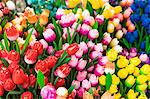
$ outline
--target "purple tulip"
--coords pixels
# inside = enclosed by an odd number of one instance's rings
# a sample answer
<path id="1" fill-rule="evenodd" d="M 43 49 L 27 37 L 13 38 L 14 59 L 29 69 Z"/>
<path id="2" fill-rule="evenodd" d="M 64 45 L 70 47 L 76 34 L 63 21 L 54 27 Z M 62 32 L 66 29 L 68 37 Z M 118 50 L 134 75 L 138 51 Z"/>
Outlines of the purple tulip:
<path id="1" fill-rule="evenodd" d="M 87 35 L 91 29 L 91 27 L 90 26 L 86 24 L 82 24 L 80 31 L 80 34 L 85 35 Z"/>
<path id="2" fill-rule="evenodd" d="M 83 51 L 85 55 L 88 51 L 88 48 L 86 43 L 84 42 L 80 42 L 79 46 Z"/>
<path id="3" fill-rule="evenodd" d="M 136 48 L 131 48 L 130 51 L 130 55 L 131 57 L 135 57 L 137 55 L 137 51 Z"/>
<path id="4" fill-rule="evenodd" d="M 75 55 L 73 55 L 72 54 L 71 59 L 68 64 L 69 65 L 73 68 L 77 66 L 78 62 L 78 57 L 77 59 Z"/>
<path id="5" fill-rule="evenodd" d="M 105 67 L 104 69 L 104 67 L 99 65 L 98 63 L 95 67 L 94 73 L 96 76 L 100 76 L 100 75 L 104 74 Z"/>
<path id="6" fill-rule="evenodd" d="M 46 41 L 49 42 L 53 42 L 55 40 L 56 36 L 56 35 L 52 29 L 46 29 L 43 33 L 43 35 Z"/>
<path id="7" fill-rule="evenodd" d="M 85 79 L 87 75 L 87 71 L 81 71 L 83 72 L 79 71 L 76 77 L 78 81 L 81 81 Z"/>
<path id="8" fill-rule="evenodd" d="M 103 56 L 99 58 L 98 57 L 98 61 L 99 65 L 105 66 L 108 61 L 108 60 L 107 56 Z"/>
<path id="9" fill-rule="evenodd" d="M 129 55 L 128 50 L 124 48 L 122 52 L 123 57 L 124 56 L 128 56 Z"/>
<path id="10" fill-rule="evenodd" d="M 86 89 L 86 90 L 90 89 L 91 85 L 90 81 L 89 81 L 86 79 L 82 81 L 82 87 Z"/>
<path id="11" fill-rule="evenodd" d="M 98 84 L 98 78 L 95 74 L 91 74 L 89 78 L 89 80 L 92 86 L 97 86 Z"/>
<path id="12" fill-rule="evenodd" d="M 83 54 L 83 50 L 80 48 L 75 54 L 75 55 L 77 58 L 81 58 Z"/>
<path id="13" fill-rule="evenodd" d="M 82 71 L 85 67 L 87 63 L 87 60 L 83 60 L 82 57 L 78 62 L 76 69 L 80 71 Z"/>
<path id="14" fill-rule="evenodd" d="M 98 44 L 94 46 L 94 50 L 99 52 L 103 52 L 103 47 L 101 43 L 98 43 Z"/>
<path id="15" fill-rule="evenodd" d="M 80 87 L 78 91 L 77 90 L 78 97 L 83 97 L 83 95 L 85 91 L 85 89 L 81 87 Z"/>
<path id="16" fill-rule="evenodd" d="M 75 85 L 75 89 L 79 89 L 80 85 L 80 81 L 73 80 L 72 83 L 72 85 Z"/>
<path id="17" fill-rule="evenodd" d="M 93 40 L 99 37 L 99 33 L 97 29 L 93 29 L 91 30 L 90 30 L 88 34 L 88 38 L 91 40 Z"/>
<path id="18" fill-rule="evenodd" d="M 56 99 L 56 88 L 55 90 L 54 86 L 47 85 L 43 87 L 40 93 L 40 95 L 41 95 L 43 99 Z"/>

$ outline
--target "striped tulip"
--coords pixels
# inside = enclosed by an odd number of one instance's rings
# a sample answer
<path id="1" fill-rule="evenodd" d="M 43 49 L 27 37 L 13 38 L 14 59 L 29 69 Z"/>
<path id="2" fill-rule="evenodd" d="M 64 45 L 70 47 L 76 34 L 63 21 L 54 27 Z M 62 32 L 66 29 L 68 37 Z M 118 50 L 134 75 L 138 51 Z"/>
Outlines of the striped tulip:
<path id="1" fill-rule="evenodd" d="M 46 29 L 43 33 L 43 35 L 46 41 L 49 42 L 53 42 L 55 40 L 56 36 L 56 35 L 52 29 Z"/>
<path id="2" fill-rule="evenodd" d="M 87 35 L 91 29 L 91 27 L 90 26 L 86 24 L 82 24 L 80 31 L 80 34 L 85 35 Z"/>

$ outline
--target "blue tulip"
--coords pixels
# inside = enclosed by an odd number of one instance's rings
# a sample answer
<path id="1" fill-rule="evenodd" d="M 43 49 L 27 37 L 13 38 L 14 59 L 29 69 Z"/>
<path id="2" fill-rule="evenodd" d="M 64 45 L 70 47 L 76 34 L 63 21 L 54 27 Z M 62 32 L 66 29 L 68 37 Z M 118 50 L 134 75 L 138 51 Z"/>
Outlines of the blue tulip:
<path id="1" fill-rule="evenodd" d="M 126 38 L 129 43 L 133 43 L 135 40 L 135 38 L 131 32 L 129 32 L 126 34 Z"/>
<path id="2" fill-rule="evenodd" d="M 150 13 L 150 5 L 147 5 L 144 10 L 144 11 L 146 14 Z"/>
<path id="3" fill-rule="evenodd" d="M 142 26 L 144 26 L 145 28 L 149 28 L 148 27 L 150 23 L 150 18 L 145 18 L 142 22 Z"/>
<path id="4" fill-rule="evenodd" d="M 133 32 L 133 35 L 137 40 L 138 36 L 138 31 L 137 30 Z"/>
<path id="5" fill-rule="evenodd" d="M 131 9 L 135 12 L 137 8 L 136 4 L 133 3 L 130 7 L 131 7 Z"/>
<path id="6" fill-rule="evenodd" d="M 141 21 L 146 20 L 144 19 L 148 18 L 148 14 L 142 14 L 141 19 Z"/>
<path id="7" fill-rule="evenodd" d="M 147 0 L 136 0 L 134 1 L 136 5 L 137 5 L 141 8 L 145 8 L 146 4 L 147 4 Z"/>
<path id="8" fill-rule="evenodd" d="M 146 41 L 142 41 L 141 45 L 140 46 L 141 49 L 144 50 L 146 45 Z"/>
<path id="9" fill-rule="evenodd" d="M 136 14 L 132 14 L 130 17 L 132 23 L 133 22 L 134 24 L 134 22 L 138 22 L 141 18 L 139 14 L 138 13 L 134 13 Z"/>

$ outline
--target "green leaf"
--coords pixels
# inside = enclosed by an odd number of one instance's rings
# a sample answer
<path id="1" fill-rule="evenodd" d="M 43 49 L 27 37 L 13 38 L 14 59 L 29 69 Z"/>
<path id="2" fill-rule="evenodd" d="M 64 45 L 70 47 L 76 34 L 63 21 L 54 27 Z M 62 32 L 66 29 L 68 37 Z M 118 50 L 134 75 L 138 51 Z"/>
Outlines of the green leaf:
<path id="1" fill-rule="evenodd" d="M 2 42 L 0 42 L 0 47 L 1 45 L 2 50 L 4 50 L 4 44 L 3 46 Z"/>
<path id="2" fill-rule="evenodd" d="M 124 94 L 124 90 L 122 82 L 120 80 L 120 94 L 123 95 Z"/>
<path id="3" fill-rule="evenodd" d="M 63 64 L 67 63 L 72 59 L 69 57 L 65 59 L 61 64 Z"/>
<path id="4" fill-rule="evenodd" d="M 61 38 L 60 37 L 60 33 L 59 35 L 57 24 L 55 19 L 53 17 L 52 19 L 52 23 L 54 24 L 56 35 L 57 39 Z"/>
<path id="5" fill-rule="evenodd" d="M 149 51 L 149 45 L 150 43 L 148 35 L 146 38 L 146 45 L 145 50 L 147 54 Z"/>
<path id="6" fill-rule="evenodd" d="M 53 44 L 56 51 L 58 50 L 57 45 L 55 41 L 53 41 Z"/>
<path id="7" fill-rule="evenodd" d="M 94 29 L 98 29 L 98 21 L 96 21 L 92 28 Z"/>
<path id="8" fill-rule="evenodd" d="M 16 48 L 16 52 L 20 53 L 20 49 L 17 41 L 15 41 Z"/>
<path id="9" fill-rule="evenodd" d="M 3 58 L 1 58 L 1 60 L 4 65 L 4 66 L 8 67 L 9 65 L 9 63 Z"/>
<path id="10" fill-rule="evenodd" d="M 3 28 L 6 24 L 7 18 L 4 18 L 1 24 L 1 25 Z"/>
<path id="11" fill-rule="evenodd" d="M 123 42 L 125 46 L 129 49 L 130 49 L 128 41 L 124 38 L 123 37 Z"/>
<path id="12" fill-rule="evenodd" d="M 67 36 L 67 41 L 70 45 L 70 31 L 68 27 L 67 29 L 68 37 Z"/>
<path id="13" fill-rule="evenodd" d="M 21 55 L 23 55 L 26 49 L 26 47 L 27 47 L 32 34 L 33 30 L 33 28 L 30 33 L 28 35 L 26 39 L 22 50 Z"/>
<path id="14" fill-rule="evenodd" d="M 8 41 L 6 33 L 4 31 L 4 41 L 6 49 L 9 53 L 10 49 L 8 45 L 8 42 L 10 41 Z"/>
<path id="15" fill-rule="evenodd" d="M 18 95 L 22 93 L 19 91 L 12 91 L 8 92 L 8 94 L 6 95 L 6 99 L 10 99 L 9 96 L 10 95 Z"/>
<path id="16" fill-rule="evenodd" d="M 93 91 L 91 87 L 88 91 L 89 93 L 93 95 Z"/>
<path id="17" fill-rule="evenodd" d="M 112 83 L 112 77 L 110 73 L 106 74 L 106 90 L 110 90 L 109 89 Z"/>
<path id="18" fill-rule="evenodd" d="M 44 87 L 44 74 L 39 70 L 38 69 L 37 80 L 37 81 L 41 89 Z"/>
<path id="19" fill-rule="evenodd" d="M 57 77 L 54 82 L 54 86 L 55 86 L 59 78 L 60 77 Z"/>
<path id="20" fill-rule="evenodd" d="M 91 2 L 87 2 L 87 8 L 85 9 L 88 9 L 90 13 L 91 17 L 92 15 L 93 17 L 94 11 L 91 4 L 89 3 Z"/>
<path id="21" fill-rule="evenodd" d="M 71 94 L 74 89 L 76 85 L 75 84 L 73 85 L 68 89 L 68 93 Z"/>
<path id="22" fill-rule="evenodd" d="M 62 37 L 61 37 L 58 44 L 58 50 L 61 50 L 62 48 Z"/>

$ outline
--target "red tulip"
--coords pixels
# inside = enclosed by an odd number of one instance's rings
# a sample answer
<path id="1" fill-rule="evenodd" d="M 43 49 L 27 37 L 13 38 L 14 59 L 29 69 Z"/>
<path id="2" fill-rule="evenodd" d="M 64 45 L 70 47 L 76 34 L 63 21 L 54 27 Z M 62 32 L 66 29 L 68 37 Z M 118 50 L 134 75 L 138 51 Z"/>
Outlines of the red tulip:
<path id="1" fill-rule="evenodd" d="M 26 78 L 23 70 L 22 69 L 18 69 L 14 71 L 12 75 L 12 78 L 15 84 L 23 84 Z"/>
<path id="2" fill-rule="evenodd" d="M 69 56 L 74 55 L 79 49 L 79 47 L 77 43 L 74 43 L 70 45 L 66 50 Z"/>
<path id="3" fill-rule="evenodd" d="M 8 78 L 4 84 L 4 89 L 7 91 L 11 91 L 15 89 L 16 87 L 16 86 L 11 78 L 9 78 L 9 80 Z"/>
<path id="4" fill-rule="evenodd" d="M 11 74 L 14 72 L 12 71 L 14 71 L 20 67 L 19 65 L 15 63 L 10 63 L 12 64 L 9 64 L 8 68 Z"/>
<path id="5" fill-rule="evenodd" d="M 21 95 L 21 99 L 33 99 L 33 94 L 31 92 L 27 91 L 25 92 Z"/>
<path id="6" fill-rule="evenodd" d="M 30 80 L 27 74 L 25 74 L 25 80 L 23 84 L 22 85 L 22 86 L 24 89 L 29 87 Z"/>
<path id="7" fill-rule="evenodd" d="M 56 84 L 56 88 L 61 87 L 65 84 L 65 79 L 63 79 L 59 78 Z"/>
<path id="8" fill-rule="evenodd" d="M 5 58 L 6 59 L 8 55 L 8 52 L 5 50 L 0 50 L 0 56 L 1 58 Z"/>
<path id="9" fill-rule="evenodd" d="M 54 56 L 50 56 L 46 58 L 45 61 L 48 65 L 47 69 L 48 68 L 49 69 L 53 68 L 56 64 L 58 58 Z"/>
<path id="10" fill-rule="evenodd" d="M 11 50 L 8 54 L 8 57 L 7 58 L 9 63 L 13 63 L 11 62 L 15 63 L 19 63 L 20 59 L 20 57 L 19 52 L 18 54 L 15 50 Z"/>
<path id="11" fill-rule="evenodd" d="M 3 96 L 4 92 L 4 88 L 1 84 L 0 86 L 0 96 Z"/>
<path id="12" fill-rule="evenodd" d="M 39 70 L 45 74 L 48 70 L 47 66 L 48 67 L 47 65 L 49 65 L 45 62 L 47 61 L 42 60 L 38 60 L 38 61 L 35 66 L 35 71 L 38 72 L 38 70 Z"/>
<path id="13" fill-rule="evenodd" d="M 37 51 L 39 55 L 42 54 L 43 50 L 43 45 L 39 42 L 35 42 L 33 46 L 32 45 L 32 49 L 37 50 Z"/>
<path id="14" fill-rule="evenodd" d="M 31 49 L 27 50 L 26 54 L 25 55 L 24 59 L 27 64 L 34 64 L 36 61 L 38 55 L 37 50 L 32 50 L 34 49 L 30 50 Z"/>
<path id="15" fill-rule="evenodd" d="M 36 78 L 35 75 L 31 74 L 30 74 L 29 78 L 30 84 L 29 85 L 33 87 L 34 87 L 36 82 Z"/>
<path id="16" fill-rule="evenodd" d="M 8 7 L 4 7 L 2 10 L 5 15 L 8 14 L 9 14 L 10 10 L 9 11 Z"/>
<path id="17" fill-rule="evenodd" d="M 58 50 L 60 51 L 56 51 L 55 54 L 56 57 L 61 57 L 62 53 L 63 55 L 64 50 Z"/>
<path id="18" fill-rule="evenodd" d="M 11 78 L 11 74 L 9 70 L 5 67 L 2 67 L 0 71 L 0 81 L 4 82 L 9 78 Z"/>
<path id="19" fill-rule="evenodd" d="M 70 72 L 71 69 L 68 64 L 63 64 L 62 66 L 58 67 L 54 73 L 55 75 L 61 77 L 59 78 L 64 78 L 68 76 Z"/>

